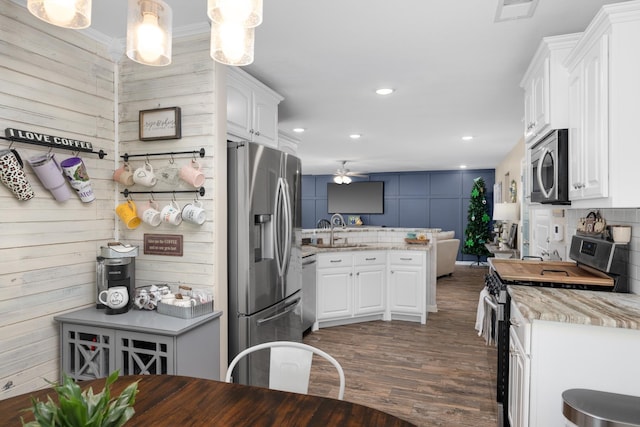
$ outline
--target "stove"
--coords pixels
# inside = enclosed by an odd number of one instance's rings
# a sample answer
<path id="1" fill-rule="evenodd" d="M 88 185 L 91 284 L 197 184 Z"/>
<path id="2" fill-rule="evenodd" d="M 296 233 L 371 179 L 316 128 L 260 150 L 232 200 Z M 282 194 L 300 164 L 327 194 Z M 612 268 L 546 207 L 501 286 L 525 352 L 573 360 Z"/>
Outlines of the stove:
<path id="1" fill-rule="evenodd" d="M 629 293 L 628 266 L 628 246 L 597 238 L 576 235 L 571 238 L 570 257 L 574 262 L 546 261 L 540 259 L 518 260 L 489 258 L 490 269 L 485 279 L 485 288 L 489 294 L 485 299 L 485 309 L 493 311 L 492 333 L 497 345 L 497 391 L 496 398 L 499 409 L 498 426 L 509 426 L 508 416 L 509 337 L 510 299 L 506 286 L 533 286 Z"/>

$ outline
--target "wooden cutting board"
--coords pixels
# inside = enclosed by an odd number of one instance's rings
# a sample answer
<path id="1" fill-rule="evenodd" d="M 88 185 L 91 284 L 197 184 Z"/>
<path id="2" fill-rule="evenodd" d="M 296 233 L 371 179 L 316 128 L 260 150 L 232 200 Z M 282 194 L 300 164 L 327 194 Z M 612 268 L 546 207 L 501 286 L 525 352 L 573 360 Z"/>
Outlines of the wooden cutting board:
<path id="1" fill-rule="evenodd" d="M 582 284 L 594 286 L 614 287 L 614 283 L 611 277 L 601 272 L 585 266 L 579 266 L 573 262 L 561 261 L 547 261 L 504 259 L 496 259 L 494 258 L 489 261 L 503 281 L 523 281 L 546 282 L 573 284 Z"/>

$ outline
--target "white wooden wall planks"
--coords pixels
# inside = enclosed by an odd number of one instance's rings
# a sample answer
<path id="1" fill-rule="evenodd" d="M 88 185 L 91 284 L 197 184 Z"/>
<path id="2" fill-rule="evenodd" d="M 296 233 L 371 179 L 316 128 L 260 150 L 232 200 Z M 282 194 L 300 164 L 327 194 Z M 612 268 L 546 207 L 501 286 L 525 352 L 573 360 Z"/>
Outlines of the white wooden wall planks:
<path id="1" fill-rule="evenodd" d="M 7 0 L 2 0 L 0 15 L 0 130 L 10 127 L 63 136 L 91 142 L 96 150 L 103 149 L 109 155 L 101 161 L 96 155 L 80 153 L 87 167 L 97 199 L 88 205 L 75 198 L 63 203 L 56 202 L 27 165 L 25 170 L 37 196 L 28 202 L 17 201 L 5 187 L 0 188 L 0 400 L 47 386 L 46 380 L 59 379 L 59 338 L 55 315 L 95 304 L 95 260 L 99 247 L 118 236 L 123 242 L 142 246 L 144 233 L 179 234 L 184 235 L 184 257 L 149 256 L 141 254 L 136 261 L 137 286 L 155 283 L 184 283 L 193 286 L 214 288 L 216 271 L 214 253 L 216 230 L 214 175 L 214 143 L 225 136 L 217 134 L 215 66 L 208 53 L 209 34 L 187 36 L 173 42 L 173 63 L 167 67 L 145 67 L 123 58 L 116 64 L 110 55 L 108 47 L 80 32 L 58 28 L 34 18 L 25 9 Z M 207 211 L 207 222 L 201 226 L 186 223 L 178 227 L 163 225 L 152 229 L 145 224 L 134 230 L 128 230 L 115 218 L 114 206 L 123 200 L 110 176 L 121 160 L 116 154 L 197 150 L 206 148 L 206 158 L 198 158 L 206 174 L 204 206 Z M 138 140 L 138 110 L 180 105 L 182 112 L 182 139 L 146 142 Z M 17 143 L 13 145 L 24 159 L 48 151 L 46 147 Z M 194 195 L 175 195 L 181 206 L 194 199 Z M 72 152 L 53 150 L 59 160 L 72 156 Z M 152 158 L 152 165 L 162 166 L 169 158 Z M 176 165 L 186 163 L 190 157 L 175 157 Z M 135 201 L 146 202 L 147 195 L 132 195 Z M 118 116 L 119 135 L 115 135 L 114 114 Z M 161 205 L 172 198 L 155 195 Z M 0 141 L 0 148 L 7 148 L 8 142 Z M 131 164 L 145 161 L 137 157 Z"/>

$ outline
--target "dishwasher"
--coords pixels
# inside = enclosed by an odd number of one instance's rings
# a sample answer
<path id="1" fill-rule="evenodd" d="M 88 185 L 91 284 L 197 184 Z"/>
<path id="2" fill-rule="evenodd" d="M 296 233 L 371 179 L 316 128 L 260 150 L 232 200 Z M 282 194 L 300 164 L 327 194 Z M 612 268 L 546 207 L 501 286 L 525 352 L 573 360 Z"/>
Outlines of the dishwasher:
<path id="1" fill-rule="evenodd" d="M 310 254 L 302 256 L 302 327 L 303 333 L 307 333 L 312 327 L 316 319 L 316 258 L 315 254 Z"/>

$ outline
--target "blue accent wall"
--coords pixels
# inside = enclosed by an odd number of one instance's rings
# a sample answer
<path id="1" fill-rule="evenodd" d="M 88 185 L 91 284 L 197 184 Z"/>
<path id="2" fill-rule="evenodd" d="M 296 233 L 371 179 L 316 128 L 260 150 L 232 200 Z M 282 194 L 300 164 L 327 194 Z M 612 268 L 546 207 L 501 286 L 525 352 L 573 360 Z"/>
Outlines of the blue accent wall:
<path id="1" fill-rule="evenodd" d="M 493 169 L 475 170 L 431 171 L 370 174 L 368 178 L 354 178 L 354 181 L 384 181 L 384 214 L 362 214 L 355 212 L 341 212 L 345 217 L 349 215 L 360 215 L 365 225 L 392 227 L 423 228 L 440 228 L 444 230 L 454 230 L 457 238 L 464 241 L 464 231 L 467 225 L 467 215 L 471 192 L 475 178 L 480 177 L 484 179 L 487 190 L 487 199 L 490 215 L 493 210 L 493 189 L 495 173 Z M 318 221 L 322 219 L 330 219 L 331 215 L 327 211 L 327 183 L 332 181 L 333 175 L 302 175 L 302 228 L 315 228 Z M 464 255 L 459 252 L 457 260 L 476 261 L 476 256 Z"/>

